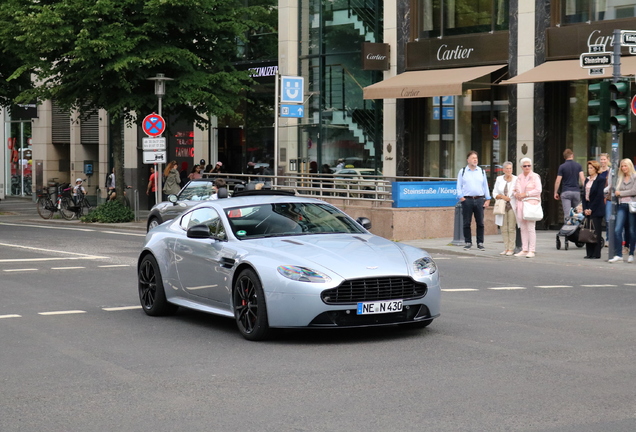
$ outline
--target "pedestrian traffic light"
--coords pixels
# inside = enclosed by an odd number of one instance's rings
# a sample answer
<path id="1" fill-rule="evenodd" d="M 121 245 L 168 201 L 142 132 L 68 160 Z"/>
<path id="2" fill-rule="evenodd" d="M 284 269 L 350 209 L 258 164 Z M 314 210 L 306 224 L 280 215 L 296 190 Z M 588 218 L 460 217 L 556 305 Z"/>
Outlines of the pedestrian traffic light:
<path id="1" fill-rule="evenodd" d="M 616 126 L 618 131 L 629 131 L 631 125 L 630 110 L 630 85 L 629 81 L 618 81 L 610 85 L 610 90 L 612 98 L 610 105 L 612 112 L 610 119 L 610 124 Z"/>
<path id="2" fill-rule="evenodd" d="M 589 85 L 588 89 L 590 93 L 590 97 L 588 100 L 588 123 L 591 125 L 596 127 L 605 132 L 610 132 L 610 83 L 606 81 L 601 81 L 601 82 Z"/>

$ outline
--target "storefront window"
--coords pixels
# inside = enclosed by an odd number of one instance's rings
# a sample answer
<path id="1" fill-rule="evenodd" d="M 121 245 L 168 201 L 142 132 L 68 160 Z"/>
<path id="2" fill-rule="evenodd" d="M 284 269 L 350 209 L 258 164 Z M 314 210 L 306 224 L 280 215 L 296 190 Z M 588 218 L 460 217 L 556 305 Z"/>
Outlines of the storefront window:
<path id="1" fill-rule="evenodd" d="M 413 0 L 415 34 L 417 38 L 425 38 L 496 31 L 508 29 L 509 2 L 505 0 Z"/>
<path id="2" fill-rule="evenodd" d="M 5 181 L 6 187 L 5 194 L 17 196 L 28 196 L 32 195 L 32 166 L 33 162 L 32 158 L 31 137 L 31 121 L 12 121 L 7 112 L 5 127 L 5 159 L 6 163 L 5 170 Z"/>
<path id="3" fill-rule="evenodd" d="M 636 10 L 636 3 L 630 2 L 621 2 L 618 4 L 604 0 L 560 0 L 561 24 L 569 24 L 608 20 L 634 17 Z"/>

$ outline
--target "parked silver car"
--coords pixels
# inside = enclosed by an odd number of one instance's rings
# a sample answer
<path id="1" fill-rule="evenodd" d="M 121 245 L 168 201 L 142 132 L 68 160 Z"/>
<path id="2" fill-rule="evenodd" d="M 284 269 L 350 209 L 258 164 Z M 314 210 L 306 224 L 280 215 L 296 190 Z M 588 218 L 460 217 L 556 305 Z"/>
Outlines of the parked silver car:
<path id="1" fill-rule="evenodd" d="M 247 340 L 261 340 L 268 337 L 272 328 L 325 327 L 353 327 L 403 324 L 426 327 L 440 314 L 440 295 L 439 272 L 435 262 L 425 251 L 372 235 L 363 225 L 370 227 L 369 219 L 354 220 L 335 207 L 323 201 L 283 194 L 279 191 L 255 191 L 245 196 L 202 202 L 173 220 L 149 231 L 138 261 L 138 292 L 143 311 L 152 316 L 173 313 L 180 306 L 236 319 L 239 331 Z"/>

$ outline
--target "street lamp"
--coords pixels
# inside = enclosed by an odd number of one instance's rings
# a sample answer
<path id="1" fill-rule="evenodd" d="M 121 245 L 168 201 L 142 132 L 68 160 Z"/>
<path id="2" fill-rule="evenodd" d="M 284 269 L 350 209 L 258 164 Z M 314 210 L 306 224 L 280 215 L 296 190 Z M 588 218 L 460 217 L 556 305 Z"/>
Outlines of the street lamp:
<path id="1" fill-rule="evenodd" d="M 155 82 L 155 94 L 158 99 L 158 112 L 159 116 L 162 116 L 162 99 L 165 94 L 165 82 L 169 81 L 174 79 L 166 77 L 161 73 L 156 73 L 158 74 L 154 77 L 149 78 L 147 79 Z M 162 184 L 162 176 L 161 172 L 162 168 L 162 164 L 155 164 L 155 203 L 161 202 Z"/>

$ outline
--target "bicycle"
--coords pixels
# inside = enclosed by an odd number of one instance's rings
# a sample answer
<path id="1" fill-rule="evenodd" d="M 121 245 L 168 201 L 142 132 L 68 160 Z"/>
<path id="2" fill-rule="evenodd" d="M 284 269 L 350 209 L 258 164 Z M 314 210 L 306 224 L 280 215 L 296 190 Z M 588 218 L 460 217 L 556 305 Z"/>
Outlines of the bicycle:
<path id="1" fill-rule="evenodd" d="M 62 197 L 62 204 L 60 210 L 61 214 L 66 220 L 70 220 L 74 218 L 80 219 L 83 216 L 87 215 L 90 211 L 93 208 L 86 198 L 86 195 L 80 192 L 77 196 L 73 197 Z"/>
<path id="2" fill-rule="evenodd" d="M 36 203 L 38 214 L 44 219 L 50 219 L 56 211 L 60 211 L 64 207 L 66 203 L 64 200 L 63 193 L 69 190 L 69 184 L 62 184 L 57 187 L 57 192 L 44 192 L 41 190 L 38 191 L 38 199 Z M 52 198 L 52 195 L 57 195 L 54 202 Z"/>

